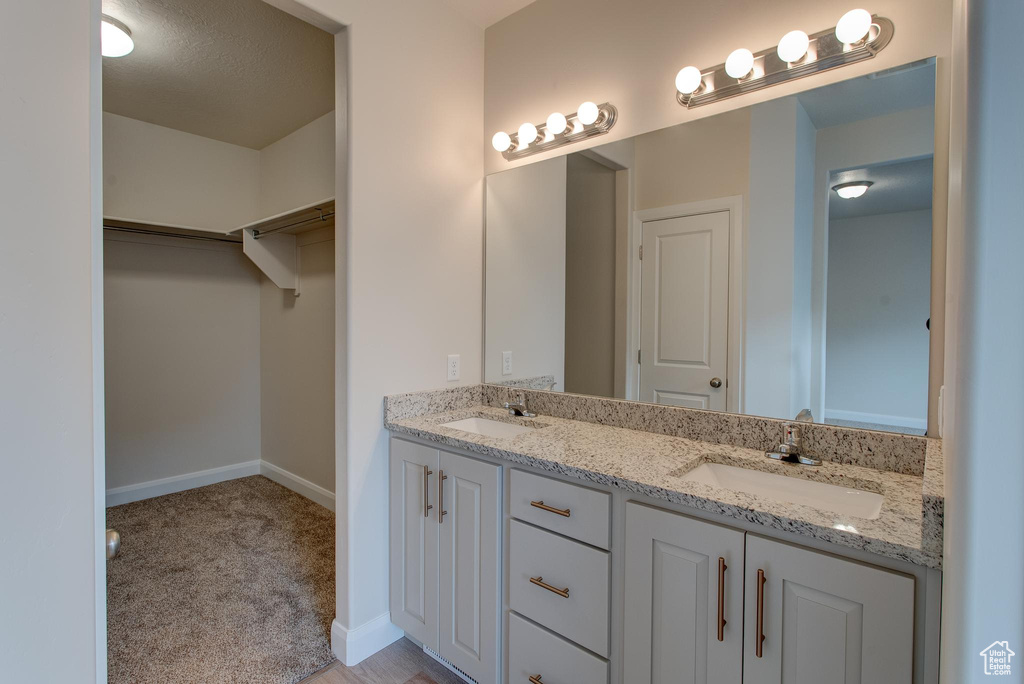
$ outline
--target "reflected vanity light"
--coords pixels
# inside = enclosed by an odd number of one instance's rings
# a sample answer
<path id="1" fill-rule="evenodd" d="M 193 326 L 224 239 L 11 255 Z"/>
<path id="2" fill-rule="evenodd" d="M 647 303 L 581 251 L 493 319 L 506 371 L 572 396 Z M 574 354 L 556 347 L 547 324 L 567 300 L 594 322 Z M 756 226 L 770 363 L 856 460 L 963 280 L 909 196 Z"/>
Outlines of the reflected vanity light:
<path id="1" fill-rule="evenodd" d="M 557 112 L 551 113 L 540 127 L 529 122 L 523 123 L 515 134 L 511 135 L 503 131 L 496 132 L 491 140 L 493 148 L 504 156 L 506 160 L 513 160 L 606 133 L 613 127 L 617 116 L 617 110 L 613 105 L 606 103 L 599 105 L 589 101 L 581 104 L 577 112 L 567 115 Z"/>
<path id="2" fill-rule="evenodd" d="M 892 20 L 870 14 L 867 10 L 855 9 L 843 15 L 835 27 L 809 35 L 799 30 L 790 31 L 783 36 L 776 47 L 753 53 L 744 48 L 734 50 L 723 64 L 703 70 L 688 65 L 676 75 L 676 99 L 681 106 L 692 108 L 708 104 L 770 86 L 872 58 L 888 45 L 894 33 Z"/>
<path id="3" fill-rule="evenodd" d="M 873 183 L 870 181 L 854 181 L 852 182 L 841 183 L 832 187 L 839 197 L 845 199 L 855 199 L 864 195 Z"/>

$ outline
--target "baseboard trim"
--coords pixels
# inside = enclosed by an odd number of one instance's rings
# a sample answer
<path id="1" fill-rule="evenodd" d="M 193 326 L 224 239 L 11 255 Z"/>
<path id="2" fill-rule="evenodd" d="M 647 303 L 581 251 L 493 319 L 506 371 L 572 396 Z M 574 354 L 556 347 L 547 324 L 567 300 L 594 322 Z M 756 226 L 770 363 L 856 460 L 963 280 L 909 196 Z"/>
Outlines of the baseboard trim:
<path id="1" fill-rule="evenodd" d="M 335 510 L 335 494 L 279 467 L 257 458 L 256 460 L 144 482 L 106 490 L 106 507 L 110 507 L 188 490 L 230 480 L 261 474 L 289 489 L 333 511 Z"/>
<path id="2" fill-rule="evenodd" d="M 260 460 L 260 474 L 335 512 L 335 494 L 324 488 L 264 460 Z"/>
<path id="3" fill-rule="evenodd" d="M 331 648 L 335 656 L 346 666 L 353 666 L 396 641 L 404 636 L 404 632 L 391 622 L 390 613 L 387 612 L 355 629 L 347 629 L 336 620 L 333 621 L 331 632 Z"/>
<path id="4" fill-rule="evenodd" d="M 906 417 L 833 409 L 825 409 L 824 418 L 829 419 L 836 419 L 871 424 L 910 428 L 922 430 L 927 430 L 927 419 Z"/>
<path id="5" fill-rule="evenodd" d="M 106 490 L 106 506 L 109 507 L 174 493 L 238 478 L 260 474 L 260 459 L 241 463 L 129 485 Z"/>

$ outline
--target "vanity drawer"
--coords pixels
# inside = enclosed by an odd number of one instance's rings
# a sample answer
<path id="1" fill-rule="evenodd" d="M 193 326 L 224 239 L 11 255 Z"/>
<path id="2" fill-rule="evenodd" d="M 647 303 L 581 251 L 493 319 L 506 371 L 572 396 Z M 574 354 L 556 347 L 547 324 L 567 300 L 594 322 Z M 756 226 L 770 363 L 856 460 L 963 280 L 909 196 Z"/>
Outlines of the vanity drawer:
<path id="1" fill-rule="evenodd" d="M 608 553 L 512 519 L 510 523 L 509 598 L 510 608 L 600 655 L 607 657 L 609 650 L 608 626 L 609 622 L 610 562 Z"/>
<path id="2" fill-rule="evenodd" d="M 521 470 L 512 469 L 511 473 L 510 496 L 510 514 L 514 517 L 604 549 L 610 548 L 610 517 L 611 499 L 610 494 Z M 541 509 L 540 504 L 555 510 Z"/>
<path id="3" fill-rule="evenodd" d="M 609 667 L 606 661 L 580 648 L 571 642 L 510 612 L 509 617 L 509 684 L 530 684 L 530 676 L 547 684 L 607 684 L 609 676 Z"/>

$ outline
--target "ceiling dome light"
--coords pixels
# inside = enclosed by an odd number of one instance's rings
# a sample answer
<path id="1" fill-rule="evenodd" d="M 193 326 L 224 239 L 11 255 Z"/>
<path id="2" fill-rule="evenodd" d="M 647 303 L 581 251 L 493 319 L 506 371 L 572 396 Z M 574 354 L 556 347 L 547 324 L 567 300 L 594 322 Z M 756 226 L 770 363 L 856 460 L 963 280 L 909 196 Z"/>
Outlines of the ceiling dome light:
<path id="1" fill-rule="evenodd" d="M 741 48 L 733 51 L 728 57 L 725 64 L 726 73 L 733 78 L 740 79 L 748 75 L 753 67 L 754 60 L 753 55 L 749 49 Z"/>
<path id="2" fill-rule="evenodd" d="M 581 104 L 577 111 L 577 117 L 582 124 L 588 125 L 594 124 L 597 120 L 599 115 L 599 109 L 595 103 L 588 101 Z"/>
<path id="3" fill-rule="evenodd" d="M 797 62 L 806 55 L 809 45 L 809 37 L 805 32 L 798 30 L 794 30 L 789 32 L 783 36 L 778 45 L 777 50 L 777 54 L 782 61 L 789 63 Z"/>
<path id="4" fill-rule="evenodd" d="M 684 94 L 692 94 L 702 85 L 702 74 L 698 68 L 691 66 L 687 66 L 679 71 L 675 79 L 675 84 L 678 91 Z"/>
<path id="5" fill-rule="evenodd" d="M 567 127 L 567 120 L 565 116 L 557 111 L 548 116 L 546 123 L 546 130 L 551 133 L 557 135 L 565 131 Z"/>
<path id="6" fill-rule="evenodd" d="M 853 182 L 843 183 L 833 186 L 832 190 L 835 190 L 840 198 L 847 199 L 854 199 L 863 196 L 873 184 L 871 181 L 855 181 Z"/>
<path id="7" fill-rule="evenodd" d="M 518 130 L 518 146 L 523 147 L 527 146 L 536 140 L 538 133 L 536 126 L 533 124 L 528 122 L 521 125 Z"/>
<path id="8" fill-rule="evenodd" d="M 132 52 L 134 48 L 134 42 L 132 38 L 130 29 L 123 23 L 104 13 L 101 17 L 101 54 L 106 57 L 119 57 L 124 56 Z"/>
<path id="9" fill-rule="evenodd" d="M 511 138 L 505 131 L 498 131 L 492 138 L 492 147 L 499 152 L 506 152 L 511 146 Z"/>
<path id="10" fill-rule="evenodd" d="M 868 35 L 873 21 L 871 15 L 867 10 L 861 9 L 854 9 L 843 15 L 836 26 L 835 33 L 838 40 L 845 44 L 851 44 L 856 43 Z"/>

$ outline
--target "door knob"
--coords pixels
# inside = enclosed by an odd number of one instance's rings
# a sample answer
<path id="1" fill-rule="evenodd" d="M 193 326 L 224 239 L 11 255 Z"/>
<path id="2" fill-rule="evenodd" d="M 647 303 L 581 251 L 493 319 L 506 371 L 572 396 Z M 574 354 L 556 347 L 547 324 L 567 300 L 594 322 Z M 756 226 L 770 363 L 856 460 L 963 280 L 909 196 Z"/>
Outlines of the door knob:
<path id="1" fill-rule="evenodd" d="M 715 377 L 711 379 L 710 384 L 711 387 L 716 389 L 721 387 L 722 385 L 722 381 L 719 377 Z"/>

